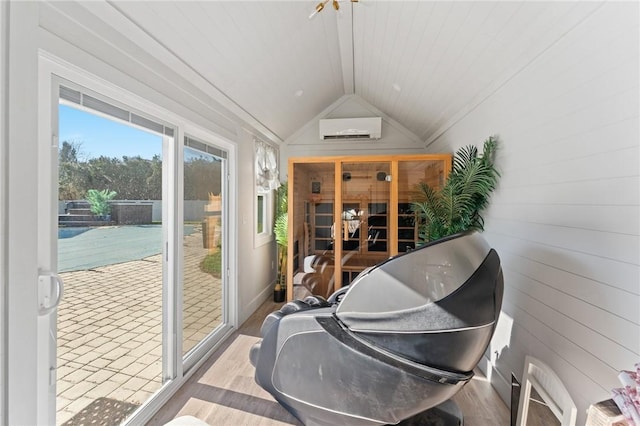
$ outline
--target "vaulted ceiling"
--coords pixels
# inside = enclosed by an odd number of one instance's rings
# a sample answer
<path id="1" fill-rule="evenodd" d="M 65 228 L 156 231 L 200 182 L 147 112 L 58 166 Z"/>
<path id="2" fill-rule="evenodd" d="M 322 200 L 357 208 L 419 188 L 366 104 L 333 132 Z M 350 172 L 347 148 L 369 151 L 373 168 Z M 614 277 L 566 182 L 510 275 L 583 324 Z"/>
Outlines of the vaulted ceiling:
<path id="1" fill-rule="evenodd" d="M 275 139 L 283 141 L 344 95 L 355 94 L 414 133 L 419 139 L 428 142 L 494 93 L 582 20 L 601 5 L 595 2 L 586 7 L 578 2 L 538 2 L 384 1 L 362 0 L 357 3 L 342 1 L 338 13 L 329 4 L 311 20 L 308 16 L 318 1 L 300 1 L 248 1 L 150 2 L 115 1 L 109 3 L 215 88 L 236 110 L 261 126 Z"/>

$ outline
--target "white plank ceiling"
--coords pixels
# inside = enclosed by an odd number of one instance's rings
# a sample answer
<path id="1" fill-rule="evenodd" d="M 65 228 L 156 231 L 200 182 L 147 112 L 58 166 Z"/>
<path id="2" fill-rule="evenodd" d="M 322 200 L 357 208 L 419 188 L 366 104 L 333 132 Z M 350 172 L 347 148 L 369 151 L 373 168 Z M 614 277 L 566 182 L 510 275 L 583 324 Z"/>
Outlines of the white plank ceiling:
<path id="1" fill-rule="evenodd" d="M 560 2 L 362 1 L 355 3 L 343 1 L 339 12 L 334 11 L 330 3 L 312 19 L 307 18 L 317 2 L 306 1 L 210 1 L 152 2 L 116 1 L 109 3 L 128 19 L 156 40 L 254 120 L 260 123 L 278 138 L 284 140 L 345 94 L 355 94 L 400 123 L 427 143 L 493 93 L 599 7 L 601 3 Z"/>

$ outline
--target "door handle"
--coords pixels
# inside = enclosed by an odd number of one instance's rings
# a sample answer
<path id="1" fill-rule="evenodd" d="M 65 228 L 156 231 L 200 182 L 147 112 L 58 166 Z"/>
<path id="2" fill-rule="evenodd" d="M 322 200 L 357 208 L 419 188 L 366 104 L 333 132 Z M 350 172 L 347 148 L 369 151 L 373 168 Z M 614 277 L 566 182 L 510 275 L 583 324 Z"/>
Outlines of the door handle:
<path id="1" fill-rule="evenodd" d="M 64 290 L 64 283 L 60 276 L 52 272 L 45 273 L 38 276 L 38 313 L 41 317 L 49 314 L 57 307 L 63 296 Z"/>

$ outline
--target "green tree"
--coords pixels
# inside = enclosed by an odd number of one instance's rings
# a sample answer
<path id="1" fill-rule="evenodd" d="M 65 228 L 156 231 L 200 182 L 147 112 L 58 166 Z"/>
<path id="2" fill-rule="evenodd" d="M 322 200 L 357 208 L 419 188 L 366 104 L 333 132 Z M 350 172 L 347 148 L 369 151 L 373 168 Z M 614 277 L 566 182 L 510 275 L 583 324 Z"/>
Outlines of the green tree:
<path id="1" fill-rule="evenodd" d="M 63 200 L 68 199 L 82 199 L 88 188 L 87 182 L 88 178 L 88 169 L 86 163 L 79 160 L 83 157 L 81 146 L 81 142 L 73 141 L 64 141 L 59 152 L 59 199 Z"/>
<path id="2" fill-rule="evenodd" d="M 220 194 L 222 186 L 221 177 L 222 169 L 222 165 L 221 161 L 216 159 L 202 156 L 185 161 L 184 168 L 184 200 L 208 200 L 209 193 Z"/>

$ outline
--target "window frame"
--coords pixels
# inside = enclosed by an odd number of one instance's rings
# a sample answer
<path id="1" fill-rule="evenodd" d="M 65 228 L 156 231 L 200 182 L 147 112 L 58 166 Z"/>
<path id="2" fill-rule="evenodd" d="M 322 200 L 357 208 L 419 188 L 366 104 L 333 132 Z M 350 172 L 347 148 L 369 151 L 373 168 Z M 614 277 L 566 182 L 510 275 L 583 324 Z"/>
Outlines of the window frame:
<path id="1" fill-rule="evenodd" d="M 254 138 L 254 185 L 253 208 L 253 216 L 252 214 L 254 241 L 254 249 L 275 241 L 274 231 L 275 209 L 275 189 L 273 189 L 273 183 L 269 189 L 263 187 L 258 184 L 258 172 L 257 168 L 258 158 L 258 147 L 265 146 L 273 150 L 276 162 L 278 162 L 278 151 L 276 147 L 255 137 Z M 262 212 L 260 212 L 260 199 L 263 199 Z M 276 164 L 276 173 L 279 168 L 279 164 Z M 262 223 L 262 230 L 260 230 L 260 223 Z"/>
<path id="2" fill-rule="evenodd" d="M 254 195 L 254 215 L 253 219 L 254 225 L 254 246 L 256 248 L 274 241 L 273 227 L 274 215 L 274 190 L 262 191 L 257 188 Z M 262 215 L 259 215 L 259 198 L 263 199 Z M 263 223 L 263 228 L 261 232 L 259 230 L 259 224 L 261 218 Z"/>

